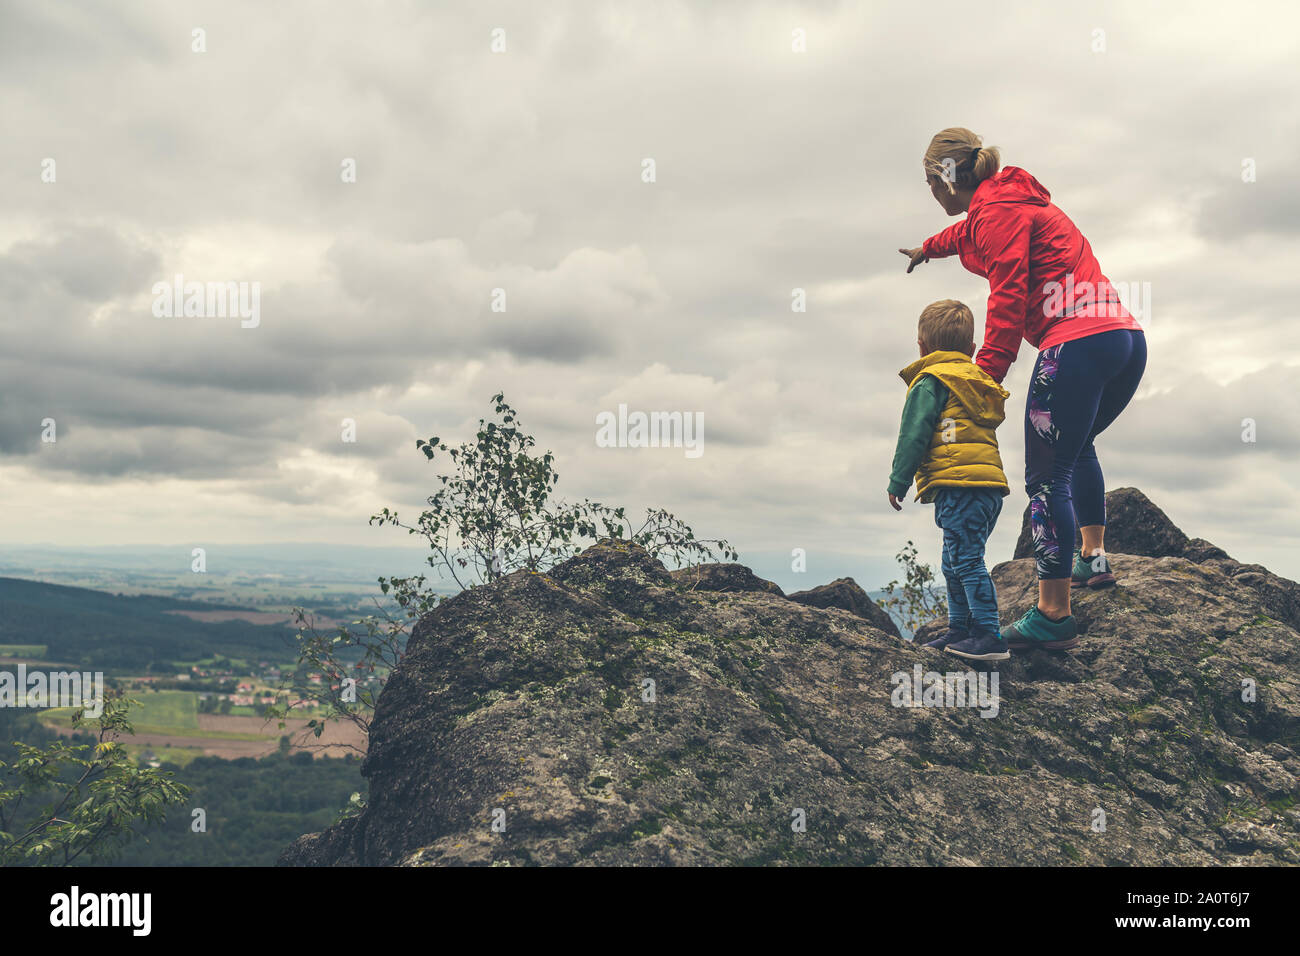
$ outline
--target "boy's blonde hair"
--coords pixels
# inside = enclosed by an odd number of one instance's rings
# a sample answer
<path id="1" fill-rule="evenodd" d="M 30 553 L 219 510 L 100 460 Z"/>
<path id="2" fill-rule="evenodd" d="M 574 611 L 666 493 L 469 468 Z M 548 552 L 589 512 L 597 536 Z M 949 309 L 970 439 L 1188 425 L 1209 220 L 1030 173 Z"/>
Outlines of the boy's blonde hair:
<path id="1" fill-rule="evenodd" d="M 945 183 L 950 194 L 955 192 L 954 185 L 972 188 L 998 171 L 1000 164 L 1000 152 L 997 147 L 983 147 L 979 136 L 965 128 L 953 127 L 942 130 L 934 136 L 923 158 L 923 168 L 928 176 L 937 176 Z"/>
<path id="2" fill-rule="evenodd" d="M 929 351 L 966 351 L 973 342 L 974 319 L 971 310 L 959 300 L 945 299 L 930 304 L 921 313 L 918 325 L 918 335 Z"/>

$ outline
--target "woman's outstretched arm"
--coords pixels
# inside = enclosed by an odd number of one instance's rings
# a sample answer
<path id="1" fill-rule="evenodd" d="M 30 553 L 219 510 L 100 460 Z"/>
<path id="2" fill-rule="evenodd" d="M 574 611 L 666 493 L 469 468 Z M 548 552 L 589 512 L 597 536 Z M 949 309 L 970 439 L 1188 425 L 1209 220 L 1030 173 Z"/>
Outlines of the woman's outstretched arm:
<path id="1" fill-rule="evenodd" d="M 968 219 L 963 219 L 958 222 L 926 240 L 922 245 L 922 250 L 927 258 L 943 258 L 957 254 L 961 251 L 962 243 L 967 241 Z"/>

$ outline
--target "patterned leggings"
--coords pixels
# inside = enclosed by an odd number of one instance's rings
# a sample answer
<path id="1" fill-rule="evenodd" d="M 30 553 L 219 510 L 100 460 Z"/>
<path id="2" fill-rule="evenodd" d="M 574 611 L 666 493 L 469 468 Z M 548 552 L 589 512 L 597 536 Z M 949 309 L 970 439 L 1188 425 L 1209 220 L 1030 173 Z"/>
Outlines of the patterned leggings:
<path id="1" fill-rule="evenodd" d="M 946 580 L 950 626 L 956 629 L 983 630 L 996 636 L 999 632 L 999 619 L 995 586 L 985 566 L 986 542 L 995 525 L 1003 504 L 1003 492 L 998 489 L 983 488 L 943 487 L 938 490 L 934 499 L 936 524 L 943 529 L 942 571 Z"/>
<path id="2" fill-rule="evenodd" d="M 1105 525 L 1104 479 L 1094 446 L 1094 439 L 1117 418 L 1135 394 L 1145 368 L 1147 349 L 1143 332 L 1121 329 L 1097 333 L 1039 351 L 1026 406 L 1025 430 L 1026 452 L 1026 491 L 1030 499 L 1030 517 L 1038 579 L 1069 578 L 1078 526 Z"/>

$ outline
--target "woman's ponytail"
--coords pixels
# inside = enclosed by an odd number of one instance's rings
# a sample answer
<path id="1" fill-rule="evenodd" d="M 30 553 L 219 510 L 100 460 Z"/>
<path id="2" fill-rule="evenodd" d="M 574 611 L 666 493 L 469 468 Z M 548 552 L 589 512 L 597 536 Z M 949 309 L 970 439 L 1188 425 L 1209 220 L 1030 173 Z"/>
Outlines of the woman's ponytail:
<path id="1" fill-rule="evenodd" d="M 934 136 L 923 158 L 923 168 L 928 176 L 936 176 L 946 183 L 950 193 L 955 192 L 955 186 L 973 187 L 996 173 L 1001 166 L 1000 153 L 997 147 L 982 147 L 981 138 L 966 128 L 954 127 L 943 130 Z"/>

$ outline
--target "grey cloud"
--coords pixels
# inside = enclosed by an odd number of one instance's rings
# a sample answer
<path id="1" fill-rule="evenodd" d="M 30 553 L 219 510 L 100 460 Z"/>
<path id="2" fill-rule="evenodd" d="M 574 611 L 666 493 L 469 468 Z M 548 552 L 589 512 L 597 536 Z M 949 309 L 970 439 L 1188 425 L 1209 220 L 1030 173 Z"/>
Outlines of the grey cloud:
<path id="1" fill-rule="evenodd" d="M 0 492 L 21 506 L 137 478 L 180 478 L 197 493 L 224 482 L 211 522 L 256 514 L 259 536 L 288 535 L 362 501 L 419 503 L 432 471 L 411 448 L 414 435 L 466 437 L 499 387 L 558 456 L 564 493 L 671 506 L 697 526 L 776 552 L 791 538 L 845 544 L 876 560 L 913 534 L 935 556 L 928 512 L 877 513 L 904 395 L 895 371 L 913 357 L 916 316 L 929 300 L 963 298 L 983 321 L 987 284 L 947 260 L 905 276 L 897 251 L 950 224 L 922 186 L 918 159 L 933 131 L 968 124 L 1041 179 L 1086 232 L 1111 278 L 1153 283 L 1149 389 L 1101 444 L 1108 473 L 1188 515 L 1187 530 L 1213 538 L 1234 533 L 1236 511 L 1221 504 L 1255 474 L 1284 475 L 1295 445 L 1290 377 L 1300 350 L 1285 331 L 1294 314 L 1295 204 L 1283 171 L 1299 147 L 1291 114 L 1299 85 L 1282 35 L 1295 16 L 1228 18 L 1210 4 L 1188 4 L 1177 24 L 1129 4 L 1102 4 L 1093 16 L 1042 5 L 1016 19 L 969 17 L 969 6 L 663 4 L 652 12 L 584 4 L 507 4 L 491 11 L 431 5 L 320 8 L 318 4 L 23 4 L 0 1 L 0 109 L 13 120 L 0 147 L 0 197 L 8 225 L 0 241 Z M 594 449 L 593 414 L 625 397 L 632 407 L 704 410 L 707 451 L 699 461 Z M 188 280 L 262 282 L 262 327 L 251 331 L 225 320 L 154 319 L 149 288 L 183 264 Z M 1018 467 L 1023 389 L 1034 352 L 1026 345 L 1008 383 L 1014 394 L 1001 438 L 1009 471 Z M 1277 494 L 1244 520 L 1293 527 L 1292 502 Z M 149 494 L 122 494 L 113 505 L 145 523 L 156 510 Z M 58 450 L 39 445 L 39 421 L 48 414 L 61 422 Z M 1258 445 L 1232 444 L 1243 415 L 1259 418 Z M 809 29 L 809 54 L 788 53 L 791 26 Z M 1088 46 L 1093 26 L 1106 26 L 1111 50 L 1097 57 Z M 506 26 L 510 52 L 490 54 L 488 29 Z M 1238 183 L 1241 157 L 1258 158 L 1259 183 Z M 189 53 L 191 27 L 208 29 L 208 53 Z M 358 419 L 357 444 L 338 441 L 342 416 Z M 58 184 L 38 182 L 44 156 L 58 159 Z M 790 312 L 790 287 L 808 290 L 808 313 Z M 640 182 L 640 160 L 658 160 L 659 182 Z M 489 310 L 491 289 L 507 289 L 508 312 Z M 342 158 L 357 159 L 357 183 L 340 182 Z M 155 491 L 183 511 L 184 493 Z M 933 29 L 958 16 L 960 32 Z"/>
<path id="2" fill-rule="evenodd" d="M 1213 240 L 1231 240 L 1253 235 L 1295 236 L 1300 229 L 1300 191 L 1296 187 L 1290 168 L 1294 162 L 1291 156 L 1286 157 L 1283 168 L 1265 166 L 1260 178 L 1252 183 L 1238 181 L 1221 187 L 1202 202 L 1197 219 L 1197 229 L 1200 235 Z"/>
<path id="3" fill-rule="evenodd" d="M 133 6 L 108 6 L 89 0 L 67 0 L 59 4 L 27 3 L 22 0 L 0 0 L 0 22 L 5 27 L 0 32 L 0 78 L 14 76 L 26 81 L 57 74 L 59 61 L 65 58 L 84 65 L 117 63 L 126 49 L 136 57 L 156 62 L 166 60 L 167 48 L 157 30 L 158 19 Z"/>
<path id="4" fill-rule="evenodd" d="M 31 283 L 51 281 L 79 300 L 96 303 L 139 290 L 157 269 L 159 260 L 157 253 L 125 238 L 112 230 L 101 226 L 69 229 L 50 241 L 18 242 L 7 253 L 4 260 L 9 277 L 5 284 L 16 280 Z"/>

